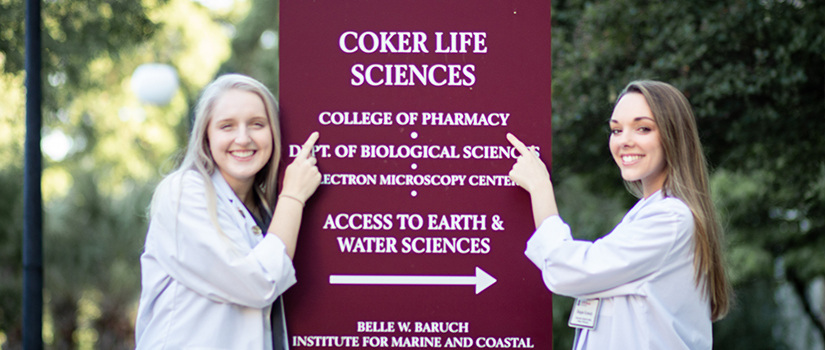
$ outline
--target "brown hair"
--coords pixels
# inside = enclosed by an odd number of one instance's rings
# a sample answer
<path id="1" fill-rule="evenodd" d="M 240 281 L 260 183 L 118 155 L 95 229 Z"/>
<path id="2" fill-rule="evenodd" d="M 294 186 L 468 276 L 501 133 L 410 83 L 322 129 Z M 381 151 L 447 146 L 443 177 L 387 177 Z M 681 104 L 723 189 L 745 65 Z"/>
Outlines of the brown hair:
<path id="1" fill-rule="evenodd" d="M 666 177 L 663 187 L 663 195 L 678 198 L 685 202 L 693 214 L 695 228 L 693 237 L 694 251 L 695 282 L 704 289 L 711 302 L 711 316 L 714 321 L 723 318 L 729 310 L 732 290 L 726 275 L 723 254 L 722 239 L 723 232 L 710 196 L 707 164 L 699 138 L 695 118 L 691 107 L 686 97 L 676 88 L 666 83 L 655 81 L 640 80 L 629 83 L 618 97 L 617 101 L 627 93 L 639 93 L 645 97 L 660 131 L 660 138 L 665 156 L 665 167 Z M 641 181 L 624 182 L 631 192 L 640 197 L 643 193 Z"/>

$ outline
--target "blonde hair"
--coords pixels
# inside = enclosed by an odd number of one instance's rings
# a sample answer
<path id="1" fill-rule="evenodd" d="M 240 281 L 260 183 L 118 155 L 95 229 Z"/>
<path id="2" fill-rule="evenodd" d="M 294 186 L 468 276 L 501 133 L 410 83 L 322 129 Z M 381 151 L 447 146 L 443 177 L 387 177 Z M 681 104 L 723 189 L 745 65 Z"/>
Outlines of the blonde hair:
<path id="1" fill-rule="evenodd" d="M 216 194 L 211 178 L 217 167 L 210 150 L 207 130 L 212 117 L 212 112 L 217 101 L 226 92 L 232 90 L 240 90 L 253 93 L 260 97 L 264 105 L 272 134 L 273 146 L 271 157 L 262 169 L 255 176 L 253 188 L 262 198 L 265 207 L 271 207 L 277 198 L 278 176 L 278 169 L 282 150 L 278 108 L 277 101 L 269 90 L 260 82 L 248 76 L 237 74 L 227 74 L 219 77 L 205 87 L 194 110 L 194 119 L 186 151 L 179 167 L 165 178 L 158 187 L 159 189 L 175 175 L 190 170 L 196 170 L 203 178 L 206 189 L 208 210 L 214 224 L 220 230 L 216 216 Z M 151 209 L 153 213 L 156 206 L 156 197 L 160 191 L 156 190 L 152 200 Z"/>
<path id="2" fill-rule="evenodd" d="M 694 250 L 695 282 L 704 289 L 711 302 L 711 316 L 714 321 L 723 318 L 729 310 L 732 290 L 726 275 L 722 247 L 723 232 L 710 196 L 707 164 L 699 138 L 695 118 L 691 107 L 686 97 L 676 88 L 666 83 L 654 81 L 641 80 L 629 83 L 618 97 L 617 102 L 627 93 L 638 93 L 644 96 L 650 108 L 660 132 L 660 139 L 665 157 L 665 166 L 666 178 L 662 189 L 664 195 L 678 198 L 685 202 L 693 214 L 695 227 L 693 238 Z M 642 196 L 643 190 L 641 181 L 625 182 L 629 190 L 638 197 Z"/>

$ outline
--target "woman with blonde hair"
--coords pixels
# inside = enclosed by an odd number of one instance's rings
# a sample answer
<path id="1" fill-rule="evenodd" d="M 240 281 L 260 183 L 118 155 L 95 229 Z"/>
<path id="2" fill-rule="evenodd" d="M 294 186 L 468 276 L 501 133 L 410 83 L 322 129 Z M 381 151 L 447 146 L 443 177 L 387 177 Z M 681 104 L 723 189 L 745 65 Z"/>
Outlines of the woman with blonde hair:
<path id="1" fill-rule="evenodd" d="M 536 230 L 527 243 L 525 254 L 540 269 L 545 284 L 552 292 L 577 298 L 568 325 L 577 328 L 574 349 L 712 349 L 712 322 L 725 316 L 730 306 L 731 289 L 726 277 L 722 254 L 722 231 L 710 198 L 707 168 L 691 106 L 682 93 L 669 84 L 653 81 L 636 81 L 628 84 L 617 100 L 610 121 L 610 151 L 628 188 L 640 199 L 611 232 L 594 242 L 573 240 L 570 229 L 559 216 L 552 184 L 547 168 L 531 149 L 510 133 L 506 137 L 521 153 L 508 176 L 530 194 Z"/>
<path id="2" fill-rule="evenodd" d="M 278 170 L 282 148 L 276 100 L 263 84 L 247 76 L 231 74 L 221 76 L 205 88 L 196 107 L 194 123 L 185 155 L 179 168 L 164 178 L 155 190 L 150 209 L 150 221 L 141 261 L 142 287 L 136 326 L 136 344 L 138 349 L 280 349 L 286 347 L 285 329 L 276 298 L 297 281 L 291 259 L 294 255 L 304 204 L 319 186 L 321 177 L 311 151 L 318 137 L 317 131 L 310 135 L 295 159 L 285 170 L 282 189 L 278 189 Z"/>

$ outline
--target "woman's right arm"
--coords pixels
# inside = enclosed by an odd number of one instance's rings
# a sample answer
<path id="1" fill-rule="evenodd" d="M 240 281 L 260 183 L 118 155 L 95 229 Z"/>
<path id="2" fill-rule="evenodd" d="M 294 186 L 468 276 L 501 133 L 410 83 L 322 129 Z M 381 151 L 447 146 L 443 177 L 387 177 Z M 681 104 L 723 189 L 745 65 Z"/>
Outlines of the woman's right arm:
<path id="1" fill-rule="evenodd" d="M 690 209 L 678 199 L 668 198 L 643 207 L 630 219 L 626 219 L 609 233 L 594 242 L 574 240 L 570 233 L 570 228 L 558 217 L 547 220 L 528 242 L 525 254 L 541 270 L 545 284 L 554 293 L 568 296 L 592 298 L 642 293 L 641 286 L 648 282 L 645 277 L 661 272 L 668 273 L 691 271 L 685 277 L 691 280 L 693 259 L 692 248 L 693 218 Z"/>
<path id="2" fill-rule="evenodd" d="M 530 194 L 535 226 L 537 229 L 544 220 L 553 215 L 558 215 L 558 211 L 553 188 L 549 173 L 546 166 L 536 154 L 516 137 L 512 134 L 508 132 L 507 137 L 508 141 L 519 151 L 520 155 L 509 173 L 509 177 L 519 186 L 526 190 Z"/>
<path id="3" fill-rule="evenodd" d="M 309 197 L 313 194 L 320 184 L 321 175 L 316 165 L 317 160 L 312 154 L 312 150 L 319 136 L 318 132 L 313 132 L 304 143 L 300 152 L 285 171 L 282 190 L 275 207 L 272 220 L 268 229 L 269 233 L 277 236 L 285 243 L 287 254 L 290 259 L 294 257 L 304 205 Z"/>
<path id="4" fill-rule="evenodd" d="M 282 293 L 295 283 L 295 272 L 290 260 L 285 253 L 285 245 L 275 237 L 264 239 L 251 250 L 242 249 L 236 242 L 245 234 L 236 219 L 237 208 L 222 200 L 216 203 L 216 216 L 210 215 L 206 185 L 202 176 L 194 171 L 188 171 L 178 180 L 166 182 L 159 191 L 157 206 L 153 211 L 147 235 L 145 251 L 142 260 L 155 260 L 164 273 L 182 285 L 212 300 L 259 308 L 269 305 Z M 216 225 L 223 229 L 217 230 Z"/>

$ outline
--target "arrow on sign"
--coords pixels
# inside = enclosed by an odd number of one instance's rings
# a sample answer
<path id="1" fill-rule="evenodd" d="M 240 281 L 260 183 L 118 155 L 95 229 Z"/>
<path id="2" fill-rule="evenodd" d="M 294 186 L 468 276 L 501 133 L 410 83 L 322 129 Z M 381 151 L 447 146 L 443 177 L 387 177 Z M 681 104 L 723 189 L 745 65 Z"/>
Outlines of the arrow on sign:
<path id="1" fill-rule="evenodd" d="M 331 284 L 366 285 L 475 285 L 475 293 L 478 294 L 496 282 L 496 279 L 478 267 L 475 267 L 475 276 L 438 276 L 392 275 L 330 275 L 329 282 Z"/>

